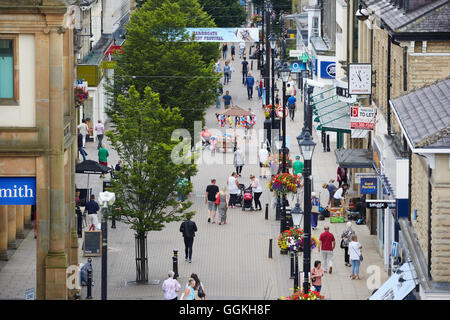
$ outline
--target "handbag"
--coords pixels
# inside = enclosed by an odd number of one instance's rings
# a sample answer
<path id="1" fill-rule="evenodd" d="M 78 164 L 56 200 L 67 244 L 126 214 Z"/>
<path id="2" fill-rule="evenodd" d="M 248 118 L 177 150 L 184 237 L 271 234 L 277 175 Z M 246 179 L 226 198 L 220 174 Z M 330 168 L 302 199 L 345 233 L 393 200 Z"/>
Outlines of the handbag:
<path id="1" fill-rule="evenodd" d="M 205 296 L 205 294 L 201 285 L 198 289 L 198 297 L 200 298 L 204 298 Z"/>
<path id="2" fill-rule="evenodd" d="M 214 203 L 216 204 L 214 205 L 219 205 L 220 203 L 220 194 L 219 197 L 217 197 Z"/>
<path id="3" fill-rule="evenodd" d="M 364 261 L 363 260 L 363 255 L 361 254 L 359 258 L 360 258 L 360 262 Z"/>
<path id="4" fill-rule="evenodd" d="M 344 239 L 341 239 L 340 246 L 340 248 L 345 248 L 344 243 Z"/>

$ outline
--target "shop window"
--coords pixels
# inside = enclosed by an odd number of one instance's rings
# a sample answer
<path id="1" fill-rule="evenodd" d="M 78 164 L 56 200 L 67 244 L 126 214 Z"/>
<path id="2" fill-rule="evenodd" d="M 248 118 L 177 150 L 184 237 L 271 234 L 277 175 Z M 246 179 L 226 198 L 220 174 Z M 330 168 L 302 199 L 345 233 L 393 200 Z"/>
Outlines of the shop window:
<path id="1" fill-rule="evenodd" d="M 0 35 L 0 103 L 7 104 L 18 100 L 18 84 L 17 61 L 18 63 L 17 54 L 17 42 L 15 37 L 7 37 Z"/>

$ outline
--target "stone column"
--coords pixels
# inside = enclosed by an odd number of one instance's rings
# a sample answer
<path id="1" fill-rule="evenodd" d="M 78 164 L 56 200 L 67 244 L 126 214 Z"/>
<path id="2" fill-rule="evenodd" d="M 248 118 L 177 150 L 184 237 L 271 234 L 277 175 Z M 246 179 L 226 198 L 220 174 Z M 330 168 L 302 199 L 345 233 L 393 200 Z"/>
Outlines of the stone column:
<path id="1" fill-rule="evenodd" d="M 17 248 L 16 243 L 16 215 L 16 206 L 12 205 L 8 205 L 8 249 L 15 249 Z"/>
<path id="2" fill-rule="evenodd" d="M 24 205 L 17 205 L 16 208 L 16 238 L 19 239 L 23 239 L 25 238 L 24 231 Z"/>
<path id="3" fill-rule="evenodd" d="M 3 205 L 1 206 L 0 207 L 0 260 L 8 260 L 8 256 L 7 252 L 8 246 L 8 210 L 7 206 Z"/>
<path id="4" fill-rule="evenodd" d="M 63 98 L 64 87 L 62 79 L 64 66 L 63 63 L 63 35 L 66 30 L 59 27 L 55 27 L 50 30 L 49 37 L 49 88 L 50 98 L 49 102 L 50 138 L 49 154 L 50 168 L 49 174 L 50 178 L 50 234 L 49 251 L 46 258 L 45 281 L 46 282 L 45 299 L 50 300 L 67 300 L 66 270 L 67 266 L 66 241 L 67 223 L 65 217 L 64 152 L 64 115 L 62 106 L 65 102 Z"/>
<path id="5" fill-rule="evenodd" d="M 25 206 L 24 207 L 24 226 L 27 228 L 32 228 L 31 217 L 31 205 L 27 205 Z"/>

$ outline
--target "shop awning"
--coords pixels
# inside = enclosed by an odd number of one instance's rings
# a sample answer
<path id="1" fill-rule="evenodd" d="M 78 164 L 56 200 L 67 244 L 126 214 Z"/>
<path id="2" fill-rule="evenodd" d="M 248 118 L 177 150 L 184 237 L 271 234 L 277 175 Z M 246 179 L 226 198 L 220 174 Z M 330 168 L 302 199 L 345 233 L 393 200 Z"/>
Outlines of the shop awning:
<path id="1" fill-rule="evenodd" d="M 415 275 L 413 264 L 409 262 L 402 264 L 402 266 L 394 271 L 390 278 L 368 299 L 371 300 L 402 300 L 415 288 L 418 283 L 417 278 Z"/>
<path id="2" fill-rule="evenodd" d="M 345 168 L 373 168 L 373 154 L 371 150 L 365 149 L 346 149 L 342 148 L 340 149 L 336 149 L 335 152 L 336 160 L 340 167 Z"/>
<path id="3" fill-rule="evenodd" d="M 351 133 L 350 126 L 350 104 L 346 102 L 340 101 L 338 96 L 334 94 L 321 95 L 322 94 L 312 99 L 313 111 L 315 115 L 314 121 L 319 123 L 317 130 L 330 131 L 344 133 Z M 331 89 L 324 91 L 328 93 Z"/>

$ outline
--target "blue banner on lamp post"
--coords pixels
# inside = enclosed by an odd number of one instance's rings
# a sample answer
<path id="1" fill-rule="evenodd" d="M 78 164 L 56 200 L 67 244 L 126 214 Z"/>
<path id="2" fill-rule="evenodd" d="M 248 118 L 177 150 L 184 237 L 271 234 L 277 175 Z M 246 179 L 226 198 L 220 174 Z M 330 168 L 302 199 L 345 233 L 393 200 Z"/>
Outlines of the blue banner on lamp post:
<path id="1" fill-rule="evenodd" d="M 0 205 L 36 205 L 36 177 L 0 177 Z"/>

